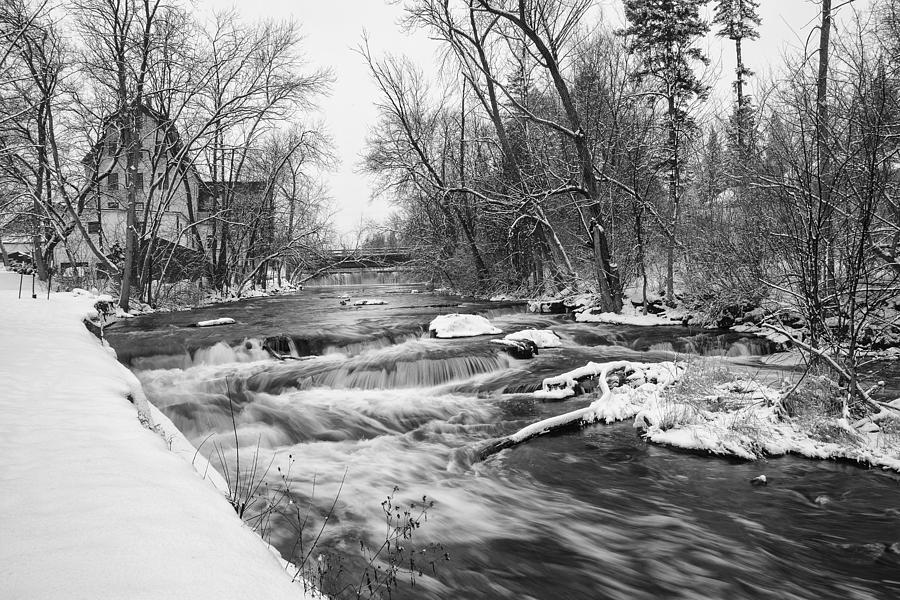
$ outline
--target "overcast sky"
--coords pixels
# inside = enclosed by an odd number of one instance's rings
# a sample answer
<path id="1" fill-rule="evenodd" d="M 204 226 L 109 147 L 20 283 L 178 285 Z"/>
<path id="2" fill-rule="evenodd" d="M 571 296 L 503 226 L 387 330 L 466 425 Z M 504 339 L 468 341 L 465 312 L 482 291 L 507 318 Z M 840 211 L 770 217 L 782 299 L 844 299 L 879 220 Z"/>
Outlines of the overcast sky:
<path id="1" fill-rule="evenodd" d="M 423 68 L 431 64 L 437 47 L 423 33 L 405 34 L 397 23 L 402 16 L 402 7 L 387 0 L 201 0 L 208 7 L 236 7 L 245 18 L 294 18 L 300 25 L 305 38 L 305 49 L 312 65 L 331 67 L 336 79 L 331 97 L 323 101 L 323 112 L 341 164 L 327 179 L 337 212 L 335 219 L 338 230 L 343 233 L 355 230 L 363 216 L 379 220 L 391 210 L 387 200 L 372 199 L 370 181 L 358 168 L 368 129 L 377 117 L 373 103 L 376 93 L 361 57 L 352 50 L 360 41 L 364 29 L 368 32 L 372 49 L 378 54 L 385 51 L 410 54 Z M 811 0 L 761 0 L 760 14 L 763 20 L 760 40 L 745 45 L 745 61 L 762 77 L 777 64 L 786 49 L 801 47 L 815 24 L 818 2 Z M 720 38 L 709 38 L 706 50 L 720 70 L 725 93 L 733 76 L 734 62 L 732 46 L 723 47 Z M 601 0 L 607 19 L 618 27 L 622 4 L 617 0 Z"/>

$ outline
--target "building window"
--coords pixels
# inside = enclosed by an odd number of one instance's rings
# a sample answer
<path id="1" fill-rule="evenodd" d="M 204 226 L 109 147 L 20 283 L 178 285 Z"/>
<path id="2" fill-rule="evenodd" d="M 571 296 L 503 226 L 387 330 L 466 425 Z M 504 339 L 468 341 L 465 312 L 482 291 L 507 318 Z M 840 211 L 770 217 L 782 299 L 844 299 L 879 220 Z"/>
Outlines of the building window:
<path id="1" fill-rule="evenodd" d="M 144 190 L 144 174 L 139 171 L 136 175 L 134 183 L 137 190 Z M 130 176 L 126 172 L 126 188 L 130 186 L 131 180 Z"/>
<path id="2" fill-rule="evenodd" d="M 109 173 L 107 181 L 107 186 L 108 190 L 113 191 L 118 190 L 119 181 L 119 177 L 118 173 Z"/>
<path id="3" fill-rule="evenodd" d="M 213 197 L 208 191 L 204 190 L 200 190 L 198 200 L 198 211 L 210 211 L 212 208 Z"/>
<path id="4" fill-rule="evenodd" d="M 119 207 L 119 202 L 115 201 L 108 201 L 106 205 L 107 205 L 107 208 L 112 209 L 118 209 Z"/>
<path id="5" fill-rule="evenodd" d="M 138 212 L 143 212 L 145 208 L 145 203 L 141 202 L 136 202 L 135 205 L 135 211 Z"/>
<path id="6" fill-rule="evenodd" d="M 91 234 L 99 234 L 100 232 L 100 223 L 98 222 L 89 222 L 88 225 L 88 233 Z"/>

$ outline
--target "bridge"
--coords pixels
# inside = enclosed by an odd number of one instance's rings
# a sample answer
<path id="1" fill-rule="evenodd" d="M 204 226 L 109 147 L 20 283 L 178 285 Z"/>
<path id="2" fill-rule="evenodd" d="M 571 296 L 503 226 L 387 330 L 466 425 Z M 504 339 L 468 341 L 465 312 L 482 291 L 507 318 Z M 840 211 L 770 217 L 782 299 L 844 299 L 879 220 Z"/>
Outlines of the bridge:
<path id="1" fill-rule="evenodd" d="M 412 272 L 408 265 L 412 260 L 416 250 L 411 247 L 380 247 L 378 248 L 332 249 L 322 253 L 313 267 L 315 275 L 304 283 L 308 286 L 330 286 L 370 284 L 396 284 L 419 283 L 411 280 Z"/>
<path id="2" fill-rule="evenodd" d="M 382 269 L 394 267 L 401 267 L 412 260 L 415 249 L 411 247 L 381 247 L 377 248 L 339 249 L 332 249 L 323 253 L 318 262 L 318 268 L 331 272 L 364 269 Z"/>

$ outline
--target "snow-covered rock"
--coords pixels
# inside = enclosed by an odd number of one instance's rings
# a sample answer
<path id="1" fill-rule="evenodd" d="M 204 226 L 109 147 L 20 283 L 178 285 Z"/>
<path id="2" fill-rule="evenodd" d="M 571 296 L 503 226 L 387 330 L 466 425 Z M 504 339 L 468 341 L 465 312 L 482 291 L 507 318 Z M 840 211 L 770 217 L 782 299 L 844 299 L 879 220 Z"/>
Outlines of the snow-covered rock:
<path id="1" fill-rule="evenodd" d="M 527 312 L 547 314 L 565 314 L 567 310 L 566 302 L 562 299 L 551 299 L 549 300 L 532 300 L 527 303 Z"/>
<path id="2" fill-rule="evenodd" d="M 562 346 L 562 341 L 552 330 L 545 330 L 528 329 L 509 334 L 504 338 L 507 340 L 517 341 L 524 340 L 528 340 L 534 343 L 538 348 L 553 348 Z"/>
<path id="3" fill-rule="evenodd" d="M 538 347 L 533 341 L 526 339 L 514 340 L 506 338 L 504 339 L 497 339 L 491 340 L 491 343 L 498 345 L 504 348 L 509 355 L 517 359 L 529 359 L 534 357 L 538 352 Z"/>
<path id="4" fill-rule="evenodd" d="M 377 305 L 384 305 L 387 303 L 383 300 L 379 299 L 361 299 L 353 302 L 353 306 Z"/>
<path id="5" fill-rule="evenodd" d="M 222 318 L 214 319 L 197 322 L 196 325 L 198 327 L 208 327 L 234 324 L 237 322 L 232 318 L 224 317 Z"/>
<path id="6" fill-rule="evenodd" d="M 499 334 L 503 331 L 493 326 L 487 318 L 479 315 L 454 313 L 439 316 L 432 320 L 429 326 L 429 330 L 434 338 L 452 338 Z"/>

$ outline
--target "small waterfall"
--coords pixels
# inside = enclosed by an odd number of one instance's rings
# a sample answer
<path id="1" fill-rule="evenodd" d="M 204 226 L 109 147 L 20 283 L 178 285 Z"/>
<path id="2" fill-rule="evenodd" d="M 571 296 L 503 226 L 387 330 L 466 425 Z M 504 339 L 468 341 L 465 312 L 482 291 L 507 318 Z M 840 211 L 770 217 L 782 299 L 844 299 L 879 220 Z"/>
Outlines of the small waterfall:
<path id="1" fill-rule="evenodd" d="M 453 357 L 432 359 L 426 358 L 410 362 L 405 361 L 389 364 L 372 363 L 359 365 L 351 364 L 343 366 L 320 377 L 313 377 L 303 380 L 303 387 L 317 387 L 371 389 L 385 389 L 431 387 L 452 381 L 463 379 L 505 368 L 509 363 L 497 355 L 487 356 Z"/>
<path id="2" fill-rule="evenodd" d="M 265 339 L 264 343 L 266 348 L 279 355 L 288 357 L 297 358 L 301 357 L 296 343 L 292 337 L 287 335 L 280 335 L 276 336 L 271 336 Z"/>
<path id="3" fill-rule="evenodd" d="M 507 368 L 510 364 L 510 359 L 494 350 L 479 351 L 470 349 L 455 353 L 425 340 L 415 340 L 398 344 L 369 350 L 355 356 L 334 353 L 304 361 L 277 364 L 248 378 L 247 389 L 275 393 L 288 388 L 307 389 L 320 387 L 338 389 L 394 389 L 435 386 Z"/>
<path id="4" fill-rule="evenodd" d="M 134 357 L 131 361 L 131 368 L 140 371 L 166 369 L 189 369 L 194 367 L 203 366 L 225 365 L 235 363 L 247 363 L 272 359 L 270 355 L 263 347 L 263 341 L 255 338 L 248 338 L 233 346 L 225 342 L 220 342 L 208 347 L 198 349 L 192 354 L 187 351 L 179 355 L 162 355 Z"/>
<path id="5" fill-rule="evenodd" d="M 332 344 L 328 345 L 323 349 L 322 354 L 340 354 L 353 356 L 354 355 L 363 354 L 369 351 L 386 348 L 420 338 L 424 333 L 420 330 L 414 333 L 410 333 L 388 334 L 377 337 L 356 342 L 352 342 L 340 344 Z"/>

